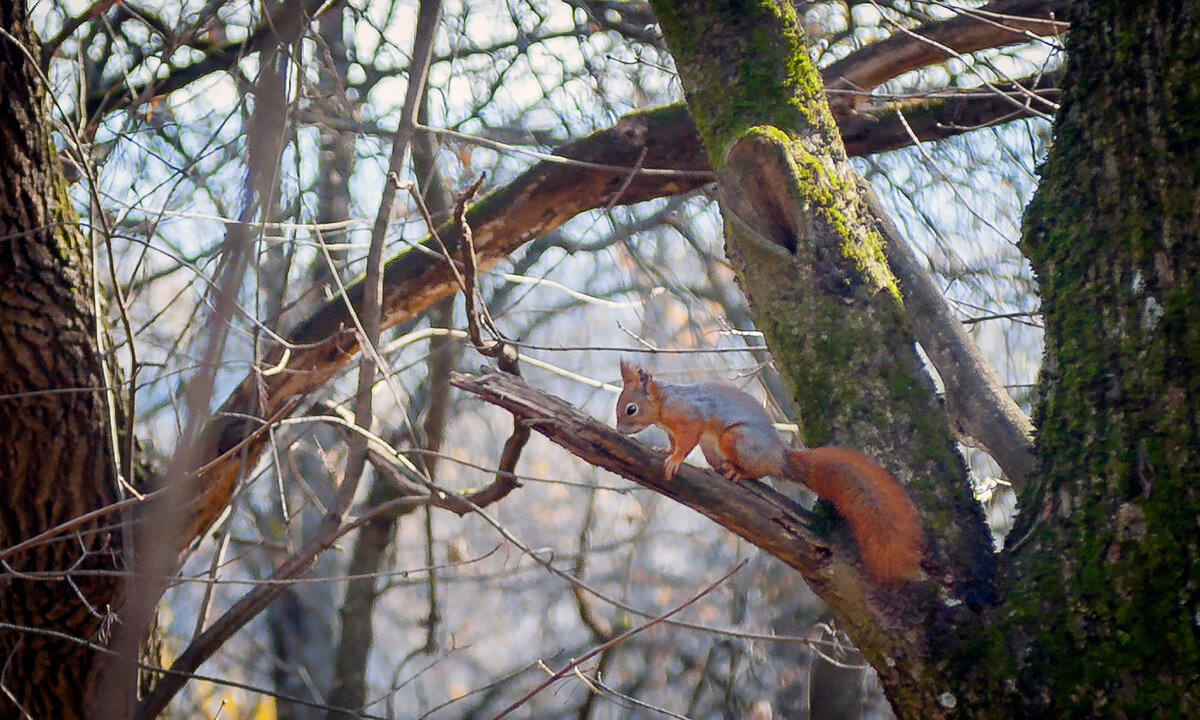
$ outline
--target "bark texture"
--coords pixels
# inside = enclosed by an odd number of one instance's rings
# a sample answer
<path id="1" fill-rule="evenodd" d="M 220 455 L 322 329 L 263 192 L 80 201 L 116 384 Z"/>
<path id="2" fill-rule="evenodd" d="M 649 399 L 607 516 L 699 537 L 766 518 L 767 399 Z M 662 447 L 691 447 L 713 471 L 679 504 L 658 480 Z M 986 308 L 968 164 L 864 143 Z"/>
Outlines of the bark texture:
<path id="1" fill-rule="evenodd" d="M 0 104 L 0 307 L 0 480 L 4 502 L 0 503 L 0 550 L 111 502 L 116 496 L 116 471 L 93 298 L 92 262 L 88 245 L 70 213 L 64 182 L 58 173 L 47 114 L 47 98 L 33 59 L 36 49 L 23 2 L 0 3 L 0 24 L 12 37 L 0 36 L 0 84 L 6 97 Z M 104 643 L 106 615 L 118 606 L 124 581 L 115 576 L 67 575 L 70 570 L 114 570 L 120 566 L 121 536 L 113 516 L 77 526 L 75 530 L 8 558 L 0 582 L 0 661 L 3 665 L 0 717 L 82 718 L 104 656 L 82 643 Z M 22 570 L 52 574 L 39 580 L 17 575 Z"/>
<path id="2" fill-rule="evenodd" d="M 1012 710 L 1021 715 L 1069 716 L 1196 717 L 1200 710 L 1200 356 L 1200 2 L 1080 2 L 1073 9 L 1066 94 L 1041 184 L 1027 213 L 1023 247 L 1039 277 L 1046 328 L 1046 351 L 1037 416 L 1040 479 L 1023 497 L 1022 521 L 1012 534 L 1012 565 L 1003 578 L 1007 594 L 1001 626 L 1017 681 Z"/>
<path id="3" fill-rule="evenodd" d="M 793 380 L 810 443 L 838 442 L 867 450 L 911 484 L 932 539 L 930 599 L 939 584 L 948 591 L 922 607 L 919 625 L 889 630 L 854 585 L 853 550 L 785 501 L 744 487 L 736 495 L 711 474 L 687 469 L 666 492 L 724 524 L 754 528 L 764 549 L 806 570 L 847 621 L 903 717 L 1184 717 L 1197 715 L 1200 656 L 1200 430 L 1200 81 L 1199 2 L 1080 2 L 1073 7 L 1068 88 L 1044 181 L 1028 214 L 1024 245 L 1042 284 L 1048 348 L 1038 415 L 1038 461 L 1022 499 L 1021 521 L 999 559 L 998 598 L 988 594 L 986 536 L 927 379 L 920 374 L 887 270 L 791 8 L 785 3 L 671 3 L 657 2 L 728 211 L 730 252 L 782 368 Z M 111 502 L 118 495 L 89 248 L 75 227 L 55 160 L 24 2 L 2 2 L 0 53 L 0 417 L 1 549 Z M 13 555 L 0 576 L 0 717 L 86 717 L 100 667 L 108 612 L 120 609 L 122 579 L 64 575 L 68 569 L 119 569 L 121 538 L 114 518 L 105 518 Z M 658 196 L 706 182 L 705 175 L 639 176 L 542 164 L 471 211 L 482 263 L 494 263 L 531 238 L 589 207 Z M 705 169 L 681 110 L 637 114 L 565 151 L 609 165 Z M 274 417 L 290 411 L 292 399 L 331 377 L 357 348 L 339 299 L 298 329 L 293 338 L 318 344 L 293 358 L 261 403 L 248 384 L 226 406 Z M 389 265 L 385 323 L 395 324 L 455 290 L 443 263 L 411 253 Z M 540 425 L 563 445 L 595 444 L 597 461 L 629 477 L 660 473 L 653 456 L 602 444 L 602 427 Z M 191 528 L 197 533 L 223 508 L 243 457 L 215 460 L 205 480 L 214 491 Z M 225 419 L 213 427 L 209 459 L 246 441 L 253 428 Z M 263 445 L 260 434 L 240 447 L 250 461 Z M 532 419 L 567 409 L 535 405 Z M 13 573 L 35 570 L 61 574 L 34 579 Z"/>

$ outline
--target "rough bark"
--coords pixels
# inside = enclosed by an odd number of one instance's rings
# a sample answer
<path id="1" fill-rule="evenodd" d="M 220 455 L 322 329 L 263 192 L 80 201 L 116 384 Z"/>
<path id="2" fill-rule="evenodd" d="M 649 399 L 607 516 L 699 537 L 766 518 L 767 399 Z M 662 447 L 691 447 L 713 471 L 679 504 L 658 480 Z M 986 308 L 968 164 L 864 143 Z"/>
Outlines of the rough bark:
<path id="1" fill-rule="evenodd" d="M 1043 285 L 1048 354 L 1039 414 L 1039 467 L 1022 499 L 1022 521 L 1003 556 L 999 603 L 977 616 L 957 605 L 930 615 L 926 657 L 891 656 L 879 649 L 898 641 L 867 618 L 857 636 L 906 714 L 932 716 L 1193 715 L 1197 712 L 1197 552 L 1200 342 L 1197 217 L 1198 15 L 1196 2 L 1103 3 L 1081 4 L 1071 42 L 1070 90 L 1043 186 L 1029 212 L 1025 246 Z M 787 59 L 783 78 L 770 78 L 774 59 L 803 49 L 802 35 L 783 7 L 770 21 L 788 27 L 785 43 L 760 33 L 752 12 L 736 47 L 713 46 L 711 52 L 751 51 L 758 67 L 728 62 L 729 80 L 754 79 L 755 104 L 734 97 L 725 115 L 702 118 L 702 130 L 726 186 L 745 189 L 746 199 L 723 195 L 739 234 L 732 251 L 747 288 L 786 288 L 778 297 L 751 296 L 783 364 L 791 369 L 810 441 L 843 441 L 872 451 L 913 484 L 939 546 L 930 572 L 958 595 L 972 586 L 953 573 L 972 570 L 979 546 L 978 511 L 961 486 L 961 468 L 928 405 L 929 384 L 917 373 L 890 280 L 852 188 L 811 67 Z M 114 500 L 116 476 L 94 311 L 88 247 L 71 228 L 62 183 L 54 174 L 44 99 L 29 57 L 7 37 L 0 37 L 0 148 L 0 416 L 0 473 L 6 496 L 23 500 L 0 507 L 0 548 Z M 8 573 L 0 578 L 0 636 L 4 688 L 22 705 L 0 702 L 0 716 L 72 717 L 83 713 L 97 667 L 95 650 L 46 632 L 92 641 L 102 637 L 102 611 L 120 606 L 121 581 L 93 577 L 64 593 L 64 582 L 30 581 Z M 627 178 L 623 172 L 540 167 L 472 211 L 483 231 L 482 260 L 493 262 L 562 219 L 612 200 Z M 266 417 L 287 411 L 292 397 L 319 385 L 357 348 L 336 307 L 319 314 L 295 335 L 319 344 L 297 352 L 260 410 Z M 121 537 L 95 524 L 7 559 L 17 569 L 116 568 Z M 443 265 L 413 254 L 389 268 L 388 322 L 397 322 L 454 290 Z M 604 136 L 622 151 L 595 158 L 616 165 L 668 166 L 647 138 L 672 134 L 644 113 Z M 799 512 L 773 547 L 783 554 L 825 546 Z M 659 195 L 695 181 L 642 177 L 624 189 L 623 201 Z M 688 81 L 704 48 L 680 62 L 694 107 L 731 88 Z M 0 3 L 0 27 L 31 46 L 22 3 Z M 223 424 L 212 437 L 215 452 L 246 438 L 244 427 Z M 756 102 L 765 104 L 778 131 L 746 131 Z M 729 498 L 726 485 L 717 482 L 697 501 L 715 513 Z M 816 568 L 846 554 L 835 543 L 808 560 Z M 652 461 L 630 455 L 624 474 L 645 473 Z M 721 39 L 720 28 L 704 28 L 690 36 Z M 251 409 L 257 402 L 244 392 L 233 401 Z M 209 467 L 215 478 L 241 461 Z M 584 192 L 562 196 L 574 177 Z M 746 508 L 780 518 L 748 498 Z M 799 169 L 804 183 L 784 183 Z M 206 507 L 224 507 L 219 494 Z"/>
<path id="2" fill-rule="evenodd" d="M 0 549 L 114 501 L 117 496 L 117 470 L 99 338 L 103 336 L 94 307 L 91 250 L 70 212 L 64 179 L 58 174 L 47 114 L 48 101 L 35 64 L 36 48 L 23 2 L 0 4 L 0 80 L 6 98 L 0 105 L 0 291 L 0 482 L 4 502 L 0 503 Z M 4 696 L 0 700 L 0 717 L 83 718 L 104 657 L 87 643 L 104 644 L 106 615 L 120 605 L 124 580 L 114 575 L 66 577 L 69 570 L 119 570 L 122 539 L 117 517 L 106 517 L 77 525 L 72 532 L 9 557 L 0 581 L 0 675 Z M 21 571 L 60 573 L 44 579 L 23 579 Z"/>
<path id="3" fill-rule="evenodd" d="M 996 613 L 1012 666 L 995 669 L 995 683 L 1008 672 L 1016 681 L 1008 700 L 1013 714 L 1047 716 L 1194 717 L 1200 714 L 1200 434 L 1200 91 L 1200 2 L 1080 2 L 1073 9 L 1066 94 L 1038 192 L 1026 214 L 1023 245 L 1040 282 L 1047 343 L 1037 410 L 1039 481 L 1021 496 L 1021 521 L 1012 533 L 1012 563 L 1002 575 L 1005 602 Z"/>

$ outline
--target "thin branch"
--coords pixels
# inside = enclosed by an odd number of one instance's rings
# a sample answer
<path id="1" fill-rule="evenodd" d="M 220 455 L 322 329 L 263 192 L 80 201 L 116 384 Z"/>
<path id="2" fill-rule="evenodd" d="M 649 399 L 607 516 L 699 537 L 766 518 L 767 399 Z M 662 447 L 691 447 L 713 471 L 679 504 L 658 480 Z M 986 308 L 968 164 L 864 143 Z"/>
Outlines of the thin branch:
<path id="1" fill-rule="evenodd" d="M 862 157 L 889 150 L 911 147 L 915 142 L 925 142 L 955 137 L 974 130 L 1054 112 L 1054 105 L 1061 94 L 1058 88 L 1063 72 L 1056 71 L 1037 78 L 1029 77 L 1012 84 L 1000 83 L 994 84 L 999 93 L 990 91 L 935 92 L 909 96 L 881 107 L 859 108 L 855 114 L 838 119 L 838 124 L 849 156 Z M 908 127 L 900 118 L 902 112 L 906 117 Z M 1017 85 L 1032 89 L 1018 90 Z"/>
<path id="2" fill-rule="evenodd" d="M 131 658 L 136 658 L 156 613 L 157 604 L 166 586 L 156 578 L 178 565 L 180 549 L 187 546 L 180 520 L 186 518 L 185 504 L 193 497 L 195 480 L 188 474 L 204 453 L 203 432 L 209 421 L 209 401 L 238 303 L 238 294 L 251 258 L 257 228 L 252 225 L 256 217 L 267 213 L 279 184 L 278 171 L 287 117 L 284 101 L 287 58 L 282 53 L 272 52 L 261 65 L 255 88 L 255 105 L 247 130 L 247 176 L 245 198 L 238 224 L 229 225 L 222 249 L 222 267 L 196 373 L 186 382 L 184 392 L 187 422 L 180 435 L 174 455 L 162 482 L 169 495 L 156 505 L 136 536 L 139 576 L 144 571 L 146 579 L 135 588 L 123 610 L 122 621 L 112 647 Z M 122 695 L 136 692 L 135 678 L 124 674 L 134 670 L 134 664 L 114 666 L 112 676 L 106 679 L 100 703 L 100 717 L 125 716 L 133 700 Z"/>
<path id="3" fill-rule="evenodd" d="M 396 191 L 395 183 L 387 182 L 384 187 L 369 253 L 362 310 L 363 346 L 370 350 L 364 353 L 360 364 L 358 394 L 355 401 L 355 424 L 361 427 L 371 426 L 372 396 L 378 357 L 375 351 L 381 326 L 383 285 L 382 252 Z M 286 579 L 306 572 L 316 556 L 331 546 L 342 530 L 342 519 L 354 496 L 367 456 L 367 440 L 355 434 L 352 438 L 343 479 L 332 502 L 311 536 L 300 550 L 276 571 L 275 576 Z M 440 16 L 440 0 L 422 0 L 419 10 L 409 87 L 392 151 L 389 173 L 392 177 L 400 172 L 412 136 L 416 109 L 428 71 L 436 29 Z M 287 585 L 279 584 L 258 587 L 249 592 L 189 645 L 172 666 L 176 670 L 192 672 L 238 630 L 265 608 Z M 169 675 L 138 706 L 138 717 L 156 718 L 183 685 L 178 675 Z"/>
<path id="4" fill-rule="evenodd" d="M 44 43 L 40 52 L 41 68 L 48 70 L 50 60 L 65 40 L 74 34 L 76 30 L 84 24 L 99 17 L 120 0 L 95 0 L 87 9 L 65 22 L 59 32 L 55 36 Z"/>
<path id="5" fill-rule="evenodd" d="M 484 341 L 481 328 L 486 325 L 489 331 L 498 338 L 499 332 L 487 311 L 487 307 L 478 303 L 479 290 L 478 285 L 478 264 L 472 230 L 465 218 L 467 203 L 476 195 L 486 176 L 482 173 L 473 184 L 459 196 L 455 204 L 454 215 L 455 226 L 461 239 L 461 253 L 463 268 L 463 287 L 465 311 L 468 323 L 468 335 L 476 349 L 486 356 L 496 357 L 495 349 L 500 340 Z"/>
<path id="6" fill-rule="evenodd" d="M 306 0 L 299 8 L 295 2 L 285 2 L 245 39 L 214 48 L 201 60 L 170 72 L 165 77 L 153 79 L 139 86 L 126 88 L 124 78 L 110 86 L 89 94 L 86 100 L 87 117 L 98 123 L 107 113 L 144 102 L 152 97 L 167 95 L 213 73 L 229 70 L 245 57 L 281 44 L 288 44 L 298 39 L 319 11 L 327 10 L 339 3 L 328 0 Z"/>
<path id="7" fill-rule="evenodd" d="M 578 659 L 574 659 L 525 695 L 491 718 L 491 720 L 499 720 L 523 705 L 543 690 L 564 677 L 573 673 L 581 665 L 593 657 L 656 625 L 661 623 L 709 594 L 747 564 L 748 560 L 742 560 L 732 569 L 688 600 L 668 612 L 629 630 L 596 647 Z"/>
<path id="8" fill-rule="evenodd" d="M 304 698 L 285 695 L 268 688 L 259 687 L 227 678 L 196 673 L 179 673 L 184 681 L 199 680 L 220 686 L 233 688 L 313 708 L 328 710 L 331 706 Z M 47 637 L 84 647 L 100 655 L 108 656 L 115 662 L 128 662 L 128 660 L 119 656 L 116 652 L 97 643 L 51 629 L 0 622 L 0 630 L 30 635 Z M 138 662 L 135 668 L 157 675 L 167 675 L 180 672 L 148 663 Z M 368 714 L 359 712 L 354 717 L 369 720 L 392 720 L 384 716 Z"/>

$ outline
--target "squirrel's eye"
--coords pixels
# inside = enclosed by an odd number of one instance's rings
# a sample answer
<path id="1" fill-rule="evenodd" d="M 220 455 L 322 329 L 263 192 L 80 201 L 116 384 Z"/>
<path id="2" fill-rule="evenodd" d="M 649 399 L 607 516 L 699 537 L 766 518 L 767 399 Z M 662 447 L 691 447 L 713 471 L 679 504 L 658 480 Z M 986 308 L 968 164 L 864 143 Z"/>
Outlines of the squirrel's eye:
<path id="1" fill-rule="evenodd" d="M 637 413 L 639 407 L 635 403 L 631 403 L 627 405 L 625 410 L 627 415 L 631 416 Z"/>

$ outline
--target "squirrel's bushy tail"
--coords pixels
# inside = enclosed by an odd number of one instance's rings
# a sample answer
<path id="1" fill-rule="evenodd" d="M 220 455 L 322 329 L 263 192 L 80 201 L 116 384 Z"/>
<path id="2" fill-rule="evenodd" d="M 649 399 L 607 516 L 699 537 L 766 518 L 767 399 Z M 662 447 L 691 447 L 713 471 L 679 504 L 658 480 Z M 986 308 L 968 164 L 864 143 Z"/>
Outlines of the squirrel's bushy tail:
<path id="1" fill-rule="evenodd" d="M 874 580 L 882 585 L 891 585 L 914 579 L 919 572 L 923 548 L 923 531 L 917 511 L 904 489 L 891 474 L 860 453 L 840 448 L 816 448 L 802 451 L 786 451 L 786 479 L 804 484 L 822 498 L 830 501 L 847 522 L 856 541 L 865 569 Z"/>

